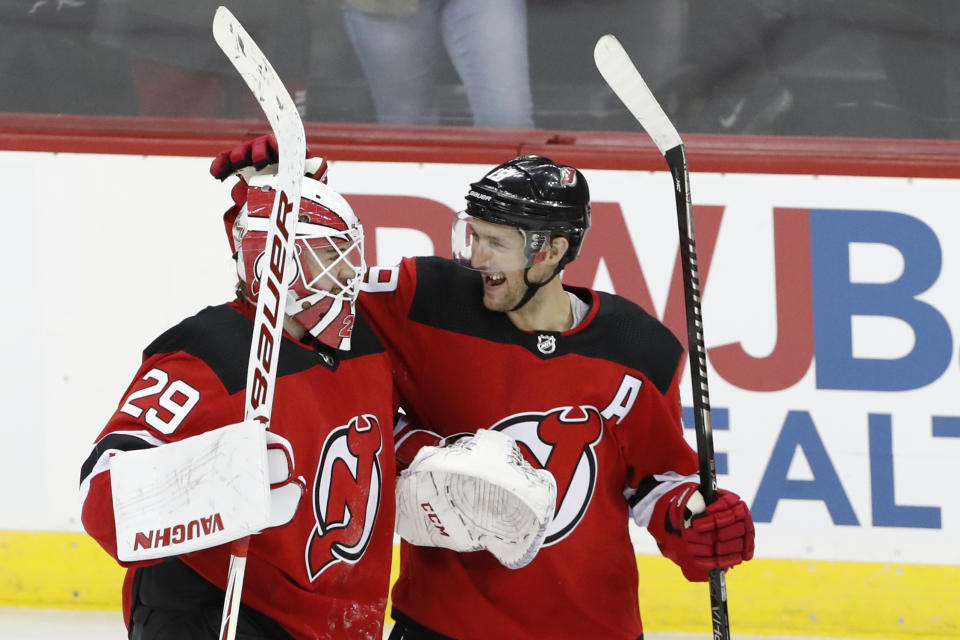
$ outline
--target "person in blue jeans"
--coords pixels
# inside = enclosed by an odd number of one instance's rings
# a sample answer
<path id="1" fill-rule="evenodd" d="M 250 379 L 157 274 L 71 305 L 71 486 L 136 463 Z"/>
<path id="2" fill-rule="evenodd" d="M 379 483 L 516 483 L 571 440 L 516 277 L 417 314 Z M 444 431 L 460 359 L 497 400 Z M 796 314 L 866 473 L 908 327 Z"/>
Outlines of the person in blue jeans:
<path id="1" fill-rule="evenodd" d="M 437 124 L 436 83 L 441 40 L 464 86 L 475 126 L 533 128 L 527 41 L 527 0 L 344 0 L 342 5 L 346 28 L 370 87 L 378 121 L 382 124 Z"/>

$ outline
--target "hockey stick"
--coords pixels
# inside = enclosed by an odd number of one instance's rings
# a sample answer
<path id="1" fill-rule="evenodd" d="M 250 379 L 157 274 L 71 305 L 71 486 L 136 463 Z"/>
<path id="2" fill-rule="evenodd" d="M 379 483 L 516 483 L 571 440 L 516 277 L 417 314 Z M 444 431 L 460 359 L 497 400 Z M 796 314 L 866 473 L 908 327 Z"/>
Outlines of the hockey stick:
<path id="1" fill-rule="evenodd" d="M 687 161 L 683 143 L 676 129 L 655 98 L 618 40 L 608 33 L 598 40 L 594 52 L 596 66 L 610 87 L 647 132 L 665 158 L 673 180 L 678 221 L 689 353 L 701 491 L 707 505 L 715 501 L 717 489 L 713 441 L 700 300 L 700 291 Z M 720 568 L 709 572 L 713 635 L 717 640 L 730 640 L 726 593 L 725 576 Z"/>
<path id="2" fill-rule="evenodd" d="M 284 275 L 292 266 L 290 262 L 299 210 L 300 194 L 306 153 L 304 128 L 294 102 L 267 58 L 229 10 L 220 5 L 215 14 L 212 29 L 215 40 L 247 84 L 262 108 L 278 141 L 279 161 L 275 196 L 265 245 L 268 249 L 269 266 L 264 266 L 256 310 L 247 374 L 245 408 L 245 420 L 259 420 L 269 429 L 289 278 Z M 220 634 L 221 640 L 235 640 L 249 537 L 233 542 Z"/>

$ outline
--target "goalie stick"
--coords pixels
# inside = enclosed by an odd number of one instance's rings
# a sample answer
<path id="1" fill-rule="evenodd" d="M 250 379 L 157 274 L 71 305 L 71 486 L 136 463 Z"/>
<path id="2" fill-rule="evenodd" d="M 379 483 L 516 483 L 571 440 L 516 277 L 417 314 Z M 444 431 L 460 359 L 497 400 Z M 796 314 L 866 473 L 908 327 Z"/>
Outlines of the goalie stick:
<path id="1" fill-rule="evenodd" d="M 666 161 L 673 181 L 678 221 L 686 318 L 701 492 L 707 505 L 715 501 L 717 490 L 713 441 L 700 298 L 700 291 L 687 161 L 684 145 L 676 129 L 657 101 L 620 43 L 613 35 L 606 34 L 597 41 L 594 52 L 596 66 L 610 87 L 650 136 Z M 713 635 L 718 640 L 730 639 L 725 576 L 720 568 L 709 572 Z"/>
<path id="2" fill-rule="evenodd" d="M 244 420 L 259 420 L 269 429 L 289 278 L 284 275 L 293 267 L 290 261 L 299 211 L 300 194 L 306 153 L 304 128 L 294 102 L 275 70 L 257 45 L 228 9 L 220 5 L 216 11 L 212 26 L 214 38 L 246 83 L 261 106 L 278 141 L 279 163 L 276 181 L 277 188 L 271 213 L 265 247 L 270 258 L 263 270 L 254 323 L 247 374 Z M 233 543 L 220 632 L 220 640 L 235 639 L 249 536 Z"/>

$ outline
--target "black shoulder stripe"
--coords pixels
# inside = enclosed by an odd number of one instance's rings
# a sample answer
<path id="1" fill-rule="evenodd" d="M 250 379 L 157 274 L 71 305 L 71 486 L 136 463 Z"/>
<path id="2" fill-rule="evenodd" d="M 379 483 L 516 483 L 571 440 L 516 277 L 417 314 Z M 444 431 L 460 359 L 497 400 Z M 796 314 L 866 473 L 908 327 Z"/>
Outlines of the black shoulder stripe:
<path id="1" fill-rule="evenodd" d="M 662 394 L 666 393 L 676 374 L 684 353 L 683 345 L 668 328 L 638 305 L 620 296 L 604 293 L 599 293 L 600 310 L 591 327 L 597 331 L 583 331 L 592 338 L 598 338 L 591 349 L 596 356 L 625 365 L 641 372 L 653 383 Z"/>
<path id="2" fill-rule="evenodd" d="M 205 309 L 168 330 L 147 347 L 144 356 L 149 357 L 159 353 L 185 352 L 205 362 L 219 378 L 231 395 L 245 387 L 249 350 L 249 346 L 252 336 L 252 322 L 244 315 L 225 304 Z"/>
<path id="3" fill-rule="evenodd" d="M 451 260 L 431 257 L 417 259 L 417 288 L 409 314 L 411 321 L 497 343 L 520 346 L 539 359 L 554 359 L 570 354 L 602 359 L 639 371 L 650 380 L 661 393 L 666 393 L 676 373 L 684 352 L 681 343 L 665 326 L 639 306 L 622 297 L 598 292 L 599 311 L 584 329 L 566 335 L 554 332 L 530 333 L 517 330 L 505 313 L 490 311 L 482 303 L 483 290 L 480 275 L 458 266 Z M 547 354 L 538 349 L 538 339 L 545 335 L 555 338 L 555 348 Z"/>
<path id="4" fill-rule="evenodd" d="M 523 344 L 525 334 L 516 329 L 505 314 L 488 310 L 482 304 L 483 286 L 480 274 L 456 265 L 452 260 L 434 257 L 424 257 L 416 259 L 417 273 L 417 287 L 409 314 L 411 320 L 430 326 L 445 329 L 491 341 L 514 344 Z"/>
<path id="5" fill-rule="evenodd" d="M 80 483 L 90 474 L 100 458 L 109 450 L 129 451 L 146 449 L 155 447 L 156 445 L 132 434 L 124 433 L 109 433 L 95 444 L 90 454 L 81 466 Z"/>
<path id="6" fill-rule="evenodd" d="M 196 315 L 186 319 L 157 338 L 144 352 L 147 357 L 158 353 L 185 352 L 205 362 L 218 377 L 230 395 L 245 389 L 250 346 L 253 332 L 253 320 L 226 304 L 213 307 L 208 307 Z M 315 366 L 328 366 L 317 352 L 302 348 L 285 339 L 281 343 L 277 373 L 278 377 L 295 374 Z"/>

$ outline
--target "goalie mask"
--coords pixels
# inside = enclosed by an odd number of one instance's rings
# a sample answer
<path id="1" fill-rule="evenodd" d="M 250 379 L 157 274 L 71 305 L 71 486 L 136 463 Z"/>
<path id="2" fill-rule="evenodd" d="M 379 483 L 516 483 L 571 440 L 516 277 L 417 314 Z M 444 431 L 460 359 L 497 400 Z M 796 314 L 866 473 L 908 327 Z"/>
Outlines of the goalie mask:
<path id="1" fill-rule="evenodd" d="M 558 266 L 558 270 L 577 257 L 590 222 L 590 203 L 589 190 L 584 176 L 572 167 L 559 165 L 546 157 L 527 155 L 517 157 L 496 167 L 470 186 L 466 210 L 458 213 L 454 223 L 452 238 L 454 259 L 463 266 L 488 272 L 502 272 L 527 269 L 543 260 L 551 240 L 561 236 L 567 238 L 570 246 Z M 503 233 L 481 234 L 473 227 L 476 221 L 512 227 L 518 232 L 512 236 Z M 483 261 L 478 260 L 482 251 Z"/>
<path id="2" fill-rule="evenodd" d="M 362 225 L 345 199 L 325 183 L 305 177 L 302 183 L 300 210 L 293 247 L 293 272 L 289 279 L 285 312 L 320 342 L 341 350 L 349 350 L 355 312 L 355 304 L 365 267 Z M 263 270 L 269 261 L 265 251 L 267 232 L 275 194 L 275 175 L 255 175 L 250 178 L 244 205 L 237 216 L 232 228 L 233 244 L 237 251 L 237 269 L 239 278 L 244 284 L 247 298 L 255 303 L 258 298 Z"/>

